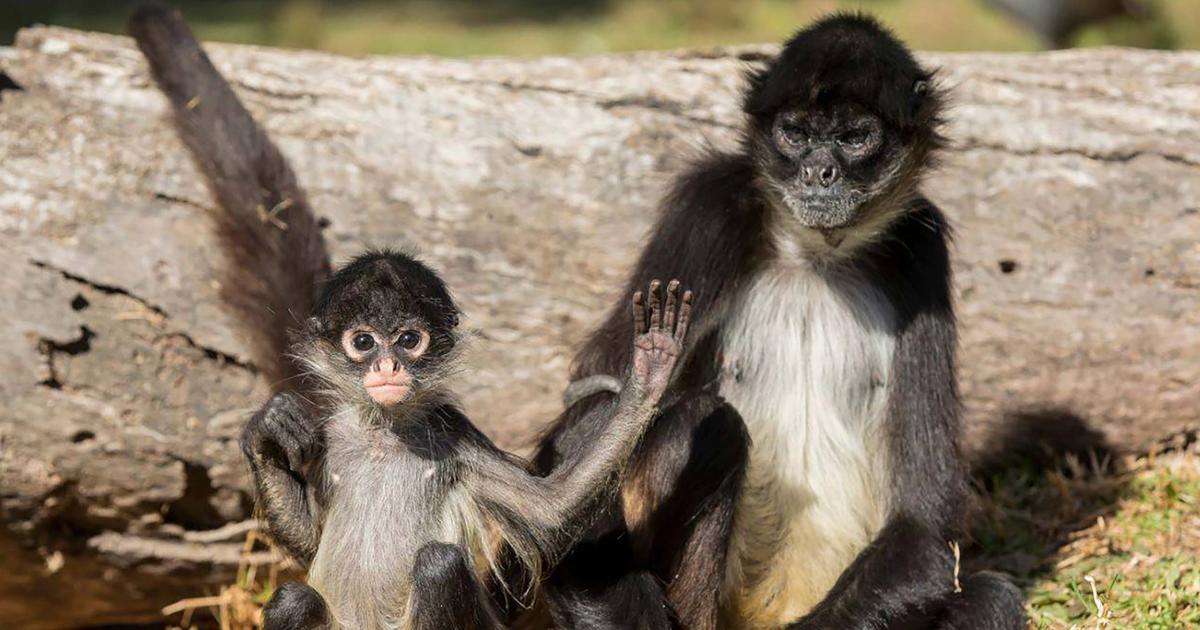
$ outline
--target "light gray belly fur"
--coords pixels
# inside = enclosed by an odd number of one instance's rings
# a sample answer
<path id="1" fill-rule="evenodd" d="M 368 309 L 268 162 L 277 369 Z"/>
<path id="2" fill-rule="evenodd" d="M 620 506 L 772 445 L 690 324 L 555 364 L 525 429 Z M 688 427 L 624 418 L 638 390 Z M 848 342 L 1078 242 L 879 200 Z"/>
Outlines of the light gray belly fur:
<path id="1" fill-rule="evenodd" d="M 469 512 L 469 497 L 433 462 L 409 452 L 388 430 L 367 427 L 351 413 L 336 414 L 325 427 L 328 447 L 321 476 L 328 495 L 319 545 L 307 580 L 324 597 L 340 627 L 369 630 L 402 627 L 414 557 L 422 544 L 431 540 L 465 545 L 463 515 Z"/>

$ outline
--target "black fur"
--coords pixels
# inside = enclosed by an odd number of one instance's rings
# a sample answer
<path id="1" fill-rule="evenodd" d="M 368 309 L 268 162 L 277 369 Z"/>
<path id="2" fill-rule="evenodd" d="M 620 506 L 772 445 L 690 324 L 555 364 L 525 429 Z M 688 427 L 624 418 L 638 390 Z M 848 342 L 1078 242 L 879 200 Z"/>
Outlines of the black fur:
<path id="1" fill-rule="evenodd" d="M 965 578 L 961 584 L 962 592 L 949 599 L 936 623 L 938 630 L 975 630 L 981 628 L 995 630 L 1023 630 L 1026 626 L 1021 614 L 1013 614 L 1024 609 L 1023 593 L 1006 577 L 993 572 L 983 571 Z"/>
<path id="2" fill-rule="evenodd" d="M 681 175 L 663 205 L 662 214 L 616 306 L 577 355 L 571 377 L 622 373 L 629 361 L 628 350 L 613 342 L 630 334 L 622 308 L 631 292 L 653 277 L 694 277 L 696 296 L 709 307 L 693 326 L 687 359 L 675 379 L 675 395 L 716 386 L 721 353 L 720 333 L 732 305 L 774 253 L 767 233 L 785 210 L 771 200 L 763 185 L 763 165 L 776 159 L 768 133 L 778 112 L 825 110 L 849 104 L 872 113 L 882 121 L 887 145 L 901 148 L 890 159 L 909 159 L 911 167 L 896 185 L 913 189 L 912 195 L 890 195 L 905 206 L 880 235 L 845 258 L 820 259 L 814 265 L 850 265 L 871 271 L 869 278 L 889 299 L 898 319 L 886 422 L 891 464 L 891 512 L 886 526 L 844 573 L 821 604 L 790 626 L 797 629 L 855 628 L 894 629 L 967 628 L 1006 630 L 1023 625 L 1020 597 L 1004 577 L 963 577 L 967 591 L 954 593 L 951 541 L 958 540 L 965 507 L 965 473 L 958 447 L 959 407 L 954 366 L 956 339 L 946 221 L 941 212 L 914 190 L 939 145 L 942 97 L 907 50 L 871 18 L 841 14 L 821 21 L 795 35 L 775 62 L 751 77 L 745 100 L 746 140 L 738 153 L 711 153 Z M 546 589 L 561 624 L 570 627 L 617 627 L 602 620 L 656 614 L 654 596 L 664 594 L 678 626 L 706 629 L 737 621 L 718 617 L 725 584 L 725 549 L 747 454 L 744 446 L 731 448 L 741 428 L 716 435 L 692 434 L 691 440 L 668 430 L 648 440 L 633 462 L 624 491 L 654 485 L 656 493 L 641 492 L 653 531 L 669 518 L 696 518 L 697 528 L 710 532 L 701 542 L 677 531 L 649 537 L 614 504 L 613 517 L 567 560 Z M 543 440 L 536 462 L 547 471 L 604 428 L 582 420 L 604 396 L 592 396 L 563 414 Z M 715 485 L 691 465 L 667 477 L 649 474 L 664 459 L 701 463 L 721 457 L 733 476 Z M 711 405 L 690 410 L 684 403 L 673 422 L 696 427 L 714 415 Z M 678 559 L 689 553 L 700 555 L 683 581 Z M 693 492 L 697 484 L 710 494 L 675 504 L 672 498 Z M 861 213 L 886 211 L 867 202 L 851 221 L 869 219 Z M 737 419 L 735 410 L 714 412 Z"/>
<path id="3" fill-rule="evenodd" d="M 329 611 L 320 595 L 312 588 L 300 582 L 287 582 L 278 587 L 265 607 L 263 613 L 264 622 L 262 630 L 325 630 L 333 627 Z"/>
<path id="4" fill-rule="evenodd" d="M 441 543 L 430 543 L 419 549 L 413 573 L 413 585 L 414 599 L 411 612 L 411 629 L 416 630 L 440 630 L 453 628 L 464 630 L 480 630 L 500 628 L 488 617 L 489 599 L 476 577 L 463 549 L 459 546 Z M 422 597 L 432 593 L 434 597 Z"/>
<path id="5" fill-rule="evenodd" d="M 324 446 L 319 431 L 309 422 L 303 399 L 289 390 L 277 393 L 252 417 L 243 430 L 240 445 L 255 481 L 256 492 L 260 495 L 259 508 L 262 509 L 262 488 L 269 486 L 276 490 L 272 495 L 277 503 L 302 522 L 303 527 L 281 526 L 273 519 L 261 518 L 262 529 L 274 543 L 304 566 L 310 565 L 317 549 L 316 518 L 309 485 L 301 474 L 305 463 L 317 458 Z"/>
<path id="6" fill-rule="evenodd" d="M 135 10 L 128 27 L 148 61 L 153 77 L 172 105 L 176 127 L 217 201 L 212 213 L 222 243 L 231 259 L 221 297 L 236 310 L 256 342 L 252 355 L 256 365 L 278 389 L 293 389 L 302 384 L 285 382 L 302 371 L 289 357 L 294 328 L 307 343 L 320 339 L 341 348 L 340 332 L 353 323 L 369 323 L 382 330 L 393 330 L 405 317 L 419 319 L 431 332 L 429 351 L 410 368 L 415 377 L 441 369 L 439 363 L 453 348 L 459 311 L 442 280 L 434 271 L 407 254 L 390 251 L 369 252 L 354 259 L 331 277 L 321 230 L 287 162 L 219 74 L 177 12 L 154 3 Z M 309 420 L 309 401 L 289 391 L 279 391 L 247 425 L 241 442 L 261 496 L 266 486 L 292 520 L 283 527 L 268 517 L 263 522 L 272 539 L 302 564 L 310 563 L 316 550 L 314 513 L 309 486 L 301 471 L 322 454 L 322 436 Z M 446 619 L 484 618 L 491 609 L 477 585 L 470 592 L 478 601 L 459 599 L 466 561 L 461 551 L 442 544 L 421 553 L 414 578 L 437 586 L 423 602 L 424 628 L 469 626 L 439 623 L 437 614 L 451 614 Z M 443 401 L 418 410 L 396 433 L 416 454 L 440 461 L 458 453 L 464 440 L 499 457 L 506 457 L 450 403 Z M 300 582 L 283 584 L 263 612 L 266 629 L 328 628 L 333 624 L 321 594 Z M 372 322 L 350 321 L 371 313 Z M 491 627 L 479 622 L 468 627 Z M 422 559 L 435 562 L 423 567 Z"/>
<path id="7" fill-rule="evenodd" d="M 735 505 L 750 443 L 740 416 L 718 397 L 698 391 L 686 391 L 665 406 L 662 416 L 645 436 L 631 467 L 621 500 L 572 553 L 553 575 L 554 595 L 549 602 L 559 626 L 571 628 L 628 628 L 713 627 L 718 612 L 715 606 L 721 594 L 721 576 L 710 569 L 712 563 L 723 564 L 727 550 Z M 583 448 L 575 440 L 588 440 L 590 432 L 605 429 L 601 426 L 581 424 L 561 434 L 557 446 L 562 449 Z M 667 606 L 665 587 L 672 590 L 672 606 Z M 636 515 L 625 511 L 626 506 L 639 509 Z M 541 456 L 551 456 L 551 449 L 543 449 Z M 662 575 L 675 577 L 665 585 Z"/>
<path id="8" fill-rule="evenodd" d="M 389 354 L 409 371 L 419 385 L 427 377 L 437 377 L 452 359 L 451 352 L 458 343 L 455 334 L 460 312 L 444 282 L 435 271 L 411 255 L 391 250 L 377 250 L 360 255 L 336 271 L 324 285 L 309 316 L 305 338 L 320 338 L 332 356 L 344 369 L 361 373 L 371 368 L 368 360 L 355 365 L 343 354 L 341 334 L 348 328 L 365 325 L 382 333 L 395 333 L 405 328 L 419 327 L 429 333 L 429 349 L 417 360 L 409 360 L 399 346 L 394 346 Z"/>
<path id="9" fill-rule="evenodd" d="M 786 42 L 780 55 L 766 67 L 750 74 L 743 106 L 753 128 L 761 128 L 776 111 L 791 107 L 819 108 L 837 103 L 855 103 L 882 117 L 905 140 L 911 141 L 918 136 L 930 133 L 937 125 L 941 107 L 937 94 L 926 85 L 934 76 L 919 66 L 910 52 L 878 22 L 867 15 L 843 14 L 821 20 L 798 32 Z"/>
<path id="10" fill-rule="evenodd" d="M 329 274 L 330 264 L 319 224 L 287 161 L 248 112 L 209 59 L 177 12 L 156 3 L 138 7 L 129 20 L 128 29 L 147 59 L 155 81 L 170 102 L 178 132 L 208 184 L 217 203 L 212 214 L 229 260 L 221 283 L 222 299 L 234 309 L 247 331 L 252 331 L 250 355 L 255 365 L 278 390 L 300 371 L 294 363 L 279 360 L 290 346 L 290 332 L 312 308 L 316 289 Z"/>
<path id="11" fill-rule="evenodd" d="M 312 313 L 328 327 L 344 328 L 353 323 L 347 320 L 365 312 L 378 313 L 411 310 L 433 325 L 449 330 L 457 326 L 460 312 L 444 282 L 435 271 L 411 255 L 391 250 L 379 250 L 360 255 L 339 269 L 324 286 Z M 384 324 L 392 329 L 398 321 Z"/>

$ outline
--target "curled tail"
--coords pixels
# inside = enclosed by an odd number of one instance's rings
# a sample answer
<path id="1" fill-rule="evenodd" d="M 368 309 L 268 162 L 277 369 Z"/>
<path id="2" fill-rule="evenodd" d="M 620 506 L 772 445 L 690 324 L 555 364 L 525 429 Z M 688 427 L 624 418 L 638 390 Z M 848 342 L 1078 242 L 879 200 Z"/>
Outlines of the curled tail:
<path id="1" fill-rule="evenodd" d="M 209 59 L 179 14 L 173 10 L 153 3 L 138 9 L 130 18 L 128 29 L 149 63 L 154 80 L 171 103 L 175 125 L 219 206 L 212 212 L 230 268 L 221 281 L 221 298 L 236 312 L 252 343 L 251 358 L 276 390 L 300 370 L 286 355 L 290 341 L 289 330 L 303 322 L 312 308 L 316 287 L 328 277 L 330 265 L 321 229 L 287 161 L 243 105 Z"/>

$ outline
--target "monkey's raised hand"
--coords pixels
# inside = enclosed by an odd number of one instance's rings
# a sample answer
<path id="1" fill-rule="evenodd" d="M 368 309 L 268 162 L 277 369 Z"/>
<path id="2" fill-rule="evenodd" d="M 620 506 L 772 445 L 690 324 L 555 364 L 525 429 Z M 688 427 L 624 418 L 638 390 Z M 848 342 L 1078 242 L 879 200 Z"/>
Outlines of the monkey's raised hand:
<path id="1" fill-rule="evenodd" d="M 301 475 L 303 465 L 314 458 L 320 447 L 319 435 L 296 394 L 289 392 L 281 392 L 274 395 L 271 399 L 248 423 L 243 433 L 241 443 L 242 449 L 249 461 L 256 463 L 265 462 Z"/>
<path id="2" fill-rule="evenodd" d="M 689 322 L 693 296 L 691 291 L 685 291 L 681 300 L 676 300 L 680 282 L 672 279 L 666 289 L 665 309 L 662 305 L 659 280 L 653 280 L 648 287 L 649 317 L 647 323 L 647 307 L 641 291 L 635 292 L 632 301 L 635 334 L 632 367 L 632 384 L 652 399 L 657 399 L 665 392 L 677 360 L 681 354 Z"/>

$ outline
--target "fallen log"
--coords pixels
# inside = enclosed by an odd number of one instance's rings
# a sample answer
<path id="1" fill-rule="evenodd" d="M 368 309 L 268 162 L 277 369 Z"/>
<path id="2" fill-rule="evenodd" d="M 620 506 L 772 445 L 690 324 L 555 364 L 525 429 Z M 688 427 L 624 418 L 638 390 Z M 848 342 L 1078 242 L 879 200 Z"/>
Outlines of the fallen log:
<path id="1" fill-rule="evenodd" d="M 200 208 L 213 203 L 166 120 L 166 107 L 129 39 L 55 28 L 33 28 L 0 52 L 0 71 L 23 89 L 0 90 L 0 261 L 8 271 L 0 277 L 0 391 L 7 402 L 0 411 L 0 620 L 27 628 L 155 620 L 161 607 L 182 596 L 204 595 L 229 578 L 241 553 L 222 527 L 250 518 L 249 488 L 236 443 L 241 423 L 267 391 L 245 354 L 247 336 L 217 302 L 216 270 L 224 263 Z M 522 449 L 556 413 L 571 351 L 613 298 L 670 176 L 703 147 L 737 141 L 741 70 L 773 53 L 765 47 L 568 58 L 513 59 L 349 58 L 309 52 L 212 45 L 213 59 L 293 162 L 339 260 L 367 245 L 410 245 L 446 274 L 475 332 L 461 395 L 467 409 L 501 445 Z M 956 265 L 962 329 L 961 371 L 972 446 L 980 446 L 999 419 L 1017 412 L 1052 423 L 1071 417 L 1112 445 L 1136 452 L 1200 424 L 1200 54 L 1088 49 L 1047 54 L 925 54 L 954 94 L 950 150 L 926 189 L 957 225 Z"/>

